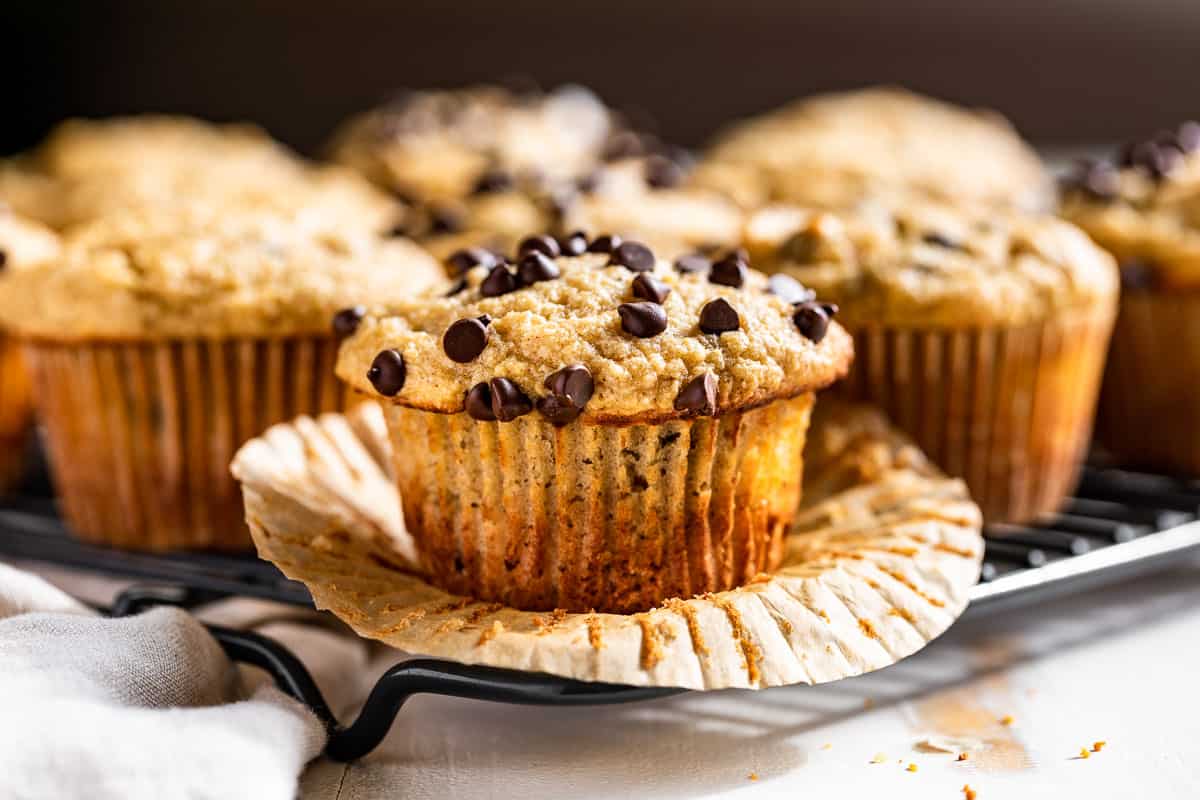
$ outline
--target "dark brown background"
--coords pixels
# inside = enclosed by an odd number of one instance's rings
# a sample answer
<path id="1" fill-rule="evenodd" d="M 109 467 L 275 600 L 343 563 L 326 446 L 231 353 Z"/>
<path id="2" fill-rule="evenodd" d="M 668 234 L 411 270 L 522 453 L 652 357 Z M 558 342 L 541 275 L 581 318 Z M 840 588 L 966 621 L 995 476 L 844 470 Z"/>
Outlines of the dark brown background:
<path id="1" fill-rule="evenodd" d="M 27 147 L 63 116 L 116 114 L 144 110 L 186 112 L 217 119 L 254 119 L 285 140 L 312 152 L 339 118 L 372 103 L 394 86 L 458 85 L 508 74 L 528 74 L 547 86 L 570 80 L 589 84 L 615 105 L 652 111 L 665 137 L 697 145 L 724 120 L 763 109 L 803 93 L 888 80 L 959 101 L 993 106 L 1009 114 L 1029 136 L 1045 144 L 1122 140 L 1200 113 L 1195 83 L 1200 61 L 1200 3 L 1193 0 L 915 0 L 854 0 L 803 2 L 752 0 L 703 4 L 674 1 L 423 0 L 318 2 L 311 0 L 52 2 L 0 0 L 0 71 L 6 107 L 0 119 L 0 153 Z"/>

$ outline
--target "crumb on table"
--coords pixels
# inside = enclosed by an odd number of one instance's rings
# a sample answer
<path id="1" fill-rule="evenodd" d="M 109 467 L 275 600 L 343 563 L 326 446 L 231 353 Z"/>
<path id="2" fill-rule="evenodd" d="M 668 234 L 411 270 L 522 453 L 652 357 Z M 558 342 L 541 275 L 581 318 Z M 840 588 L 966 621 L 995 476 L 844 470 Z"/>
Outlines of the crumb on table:
<path id="1" fill-rule="evenodd" d="M 962 791 L 964 795 L 965 800 L 976 800 L 977 794 L 975 790 L 968 784 L 964 784 Z"/>
<path id="2" fill-rule="evenodd" d="M 957 756 L 956 761 L 962 762 L 963 761 L 967 761 L 969 757 L 969 753 L 965 752 L 960 752 Z"/>
<path id="3" fill-rule="evenodd" d="M 1104 740 L 1098 740 L 1093 743 L 1092 748 L 1092 752 L 1099 752 L 1106 746 L 1107 742 Z"/>

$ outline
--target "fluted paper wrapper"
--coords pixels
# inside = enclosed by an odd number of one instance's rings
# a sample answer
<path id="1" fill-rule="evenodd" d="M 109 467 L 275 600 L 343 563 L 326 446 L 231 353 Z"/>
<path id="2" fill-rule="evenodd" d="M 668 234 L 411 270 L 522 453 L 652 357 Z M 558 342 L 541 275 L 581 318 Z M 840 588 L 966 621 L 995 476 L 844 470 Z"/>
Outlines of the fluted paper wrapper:
<path id="1" fill-rule="evenodd" d="M 988 522 L 1020 522 L 1057 509 L 1076 484 L 1090 438 L 1104 360 L 1113 322 L 1111 310 L 1073 312 L 1039 324 L 966 330 L 921 330 L 878 328 L 855 330 L 856 359 L 850 375 L 837 391 L 849 399 L 877 404 L 935 462 L 951 475 L 964 478 Z"/>
<path id="2" fill-rule="evenodd" d="M 549 673 L 586 681 L 709 689 L 827 682 L 882 668 L 911 654 L 945 630 L 966 606 L 969 589 L 977 579 L 983 549 L 980 516 L 961 481 L 944 478 L 872 411 L 842 409 L 815 419 L 806 450 L 805 500 L 786 539 L 781 566 L 733 590 L 668 601 L 634 614 L 519 611 L 498 602 L 481 601 L 437 589 L 421 575 L 416 544 L 406 530 L 392 474 L 384 421 L 378 408 L 366 404 L 348 413 L 278 425 L 240 450 L 232 469 L 244 486 L 247 518 L 260 555 L 308 586 L 318 607 L 329 609 L 361 634 L 409 652 L 480 664 Z"/>
<path id="3" fill-rule="evenodd" d="M 614 426 L 576 423 L 557 428 L 534 413 L 506 423 L 476 421 L 464 413 L 440 414 L 387 405 L 385 414 L 396 454 L 395 469 L 407 523 L 432 581 L 447 590 L 528 609 L 628 611 L 648 608 L 665 598 L 733 588 L 780 563 L 783 536 L 799 502 L 802 451 L 813 399 L 810 393 L 747 411 L 647 425 Z"/>
<path id="4" fill-rule="evenodd" d="M 333 374 L 337 343 L 331 339 L 295 338 L 275 340 L 183 341 L 154 343 L 73 343 L 29 342 L 26 347 L 54 482 L 68 526 L 78 537 L 93 542 L 143 550 L 204 549 L 239 550 L 251 547 L 237 485 L 227 468 L 239 446 L 274 424 L 304 414 L 343 409 L 346 393 Z"/>
<path id="5" fill-rule="evenodd" d="M 1103 382 L 1096 438 L 1122 464 L 1183 475 L 1200 475 L 1200 292 L 1163 293 L 1150 291 L 1129 291 L 1123 294 Z"/>
<path id="6" fill-rule="evenodd" d="M 31 387 L 19 347 L 13 339 L 0 333 L 0 496 L 18 484 L 23 474 L 25 456 L 33 417 Z"/>

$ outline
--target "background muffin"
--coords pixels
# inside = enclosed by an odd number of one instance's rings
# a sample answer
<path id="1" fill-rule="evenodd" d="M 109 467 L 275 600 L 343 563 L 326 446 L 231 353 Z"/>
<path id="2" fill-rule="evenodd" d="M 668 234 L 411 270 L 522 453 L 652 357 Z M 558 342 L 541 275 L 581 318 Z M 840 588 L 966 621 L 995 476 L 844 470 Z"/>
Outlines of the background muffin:
<path id="1" fill-rule="evenodd" d="M 25 342 L 39 413 L 45 427 L 53 476 L 72 529 L 89 540 L 157 550 L 191 547 L 241 548 L 248 544 L 235 486 L 227 472 L 228 463 L 238 445 L 272 424 L 298 415 L 342 408 L 344 396 L 333 375 L 337 341 L 329 322 L 337 310 L 362 302 L 385 304 L 440 280 L 440 266 L 407 240 L 380 240 L 365 231 L 326 232 L 268 215 L 177 217 L 165 214 L 125 215 L 88 224 L 65 236 L 62 254 L 48 265 L 15 273 L 0 285 L 0 316 Z M 340 317 L 341 327 L 361 312 L 353 309 Z"/>
<path id="2" fill-rule="evenodd" d="M 1015 215 L 972 216 L 932 206 L 910 206 L 884 215 L 840 217 L 824 212 L 778 209 L 761 212 L 748 225 L 749 250 L 775 254 L 760 262 L 766 269 L 791 275 L 842 307 L 841 322 L 855 335 L 856 364 L 843 388 L 850 396 L 879 404 L 947 472 L 965 478 L 989 521 L 1024 520 L 1054 509 L 1073 487 L 1088 441 L 1099 381 L 1117 298 L 1116 272 L 1111 259 L 1074 226 L 1052 218 Z"/>
<path id="3" fill-rule="evenodd" d="M 908 197 L 981 207 L 1046 210 L 1053 204 L 1053 185 L 1037 156 L 1001 116 L 993 112 L 964 109 L 897 88 L 873 88 L 845 93 L 813 96 L 734 125 L 716 139 L 696 172 L 695 183 L 721 190 L 749 208 L 772 202 L 788 202 L 832 209 L 849 209 L 870 198 L 892 201 Z"/>
<path id="4" fill-rule="evenodd" d="M 799 500 L 802 449 L 813 393 L 843 375 L 851 358 L 851 340 L 839 326 L 798 327 L 793 299 L 770 294 L 766 280 L 735 254 L 712 264 L 694 258 L 673 266 L 634 242 L 611 249 L 609 238 L 580 241 L 587 253 L 570 258 L 558 254 L 576 246 L 544 238 L 526 242 L 513 271 L 503 263 L 476 264 L 453 295 L 430 292 L 394 307 L 394 315 L 368 316 L 341 349 L 338 374 L 356 388 L 381 399 L 396 448 L 396 467 L 406 518 L 432 579 L 446 589 L 530 609 L 639 611 L 670 598 L 736 586 L 778 563 L 781 539 Z"/>
<path id="5" fill-rule="evenodd" d="M 1151 139 L 1127 145 L 1112 161 L 1085 161 L 1065 180 L 1062 213 L 1080 226 L 1118 259 L 1124 289 L 1100 402 L 1098 438 L 1121 462 L 1192 475 L 1200 473 L 1200 124 L 1189 121 L 1173 131 L 1162 131 Z"/>
<path id="6" fill-rule="evenodd" d="M 0 328 L 0 496 L 12 488 L 21 476 L 33 415 L 32 393 L 29 379 L 16 341 Z M 14 275 L 52 258 L 58 253 L 59 243 L 55 235 L 40 225 L 18 217 L 5 206 L 0 205 L 0 287 L 13 280 Z"/>

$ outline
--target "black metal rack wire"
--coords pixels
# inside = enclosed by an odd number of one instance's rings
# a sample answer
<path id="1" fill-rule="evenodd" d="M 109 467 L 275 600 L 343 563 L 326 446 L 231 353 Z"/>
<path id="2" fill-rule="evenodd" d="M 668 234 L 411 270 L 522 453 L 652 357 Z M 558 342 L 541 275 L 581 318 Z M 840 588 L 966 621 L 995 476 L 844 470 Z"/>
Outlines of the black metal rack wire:
<path id="1" fill-rule="evenodd" d="M 1026 525 L 990 525 L 985 531 L 986 549 L 980 584 L 973 591 L 969 614 L 975 615 L 1030 603 L 1140 575 L 1200 552 L 1200 482 L 1114 469 L 1089 468 L 1060 513 Z M 345 727 L 337 721 L 302 662 L 282 645 L 252 632 L 213 627 L 209 628 L 233 660 L 265 668 L 284 691 L 311 707 L 331 735 L 325 753 L 336 760 L 354 760 L 368 753 L 383 739 L 404 702 L 415 693 L 432 693 L 487 701 L 541 705 L 592 705 L 630 702 L 673 694 L 679 690 L 587 683 L 543 675 L 428 659 L 405 660 L 379 679 L 355 722 Z M 156 555 L 117 551 L 76 541 L 67 534 L 43 479 L 22 495 L 0 500 L 0 558 L 43 562 L 133 579 L 140 583 L 120 596 L 109 613 L 121 616 L 161 602 L 189 606 L 229 596 L 246 596 L 312 606 L 312 600 L 304 586 L 286 578 L 274 566 L 249 555 L 187 553 Z"/>

